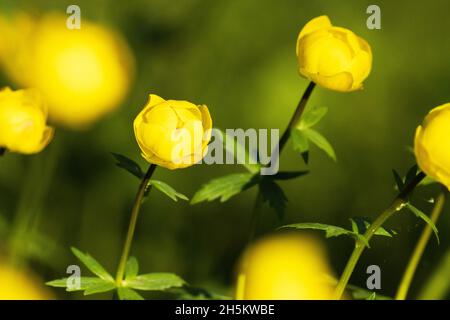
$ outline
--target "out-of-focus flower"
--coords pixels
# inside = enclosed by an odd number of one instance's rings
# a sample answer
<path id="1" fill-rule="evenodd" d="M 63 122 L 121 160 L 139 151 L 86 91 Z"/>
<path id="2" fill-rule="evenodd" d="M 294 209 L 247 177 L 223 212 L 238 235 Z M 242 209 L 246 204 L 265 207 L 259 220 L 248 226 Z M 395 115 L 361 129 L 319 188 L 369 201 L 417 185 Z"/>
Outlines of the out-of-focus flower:
<path id="1" fill-rule="evenodd" d="M 20 270 L 8 264 L 0 263 L 0 300 L 46 300 L 54 298 L 49 290 L 40 279 L 36 278 L 34 274 L 24 270 Z"/>
<path id="2" fill-rule="evenodd" d="M 207 146 L 211 138 L 212 121 L 208 109 L 205 105 L 196 105 L 186 101 L 170 100 L 166 100 L 156 95 L 151 94 L 147 103 L 143 109 L 136 118 L 134 122 L 134 128 L 135 136 L 144 158 L 149 162 L 170 169 L 184 168 L 192 165 L 198 162 L 203 158 L 207 151 Z"/>
<path id="3" fill-rule="evenodd" d="M 84 128 L 117 108 L 125 97 L 128 91 L 133 71 L 133 58 L 127 45 L 120 35 L 105 27 L 88 21 L 84 19 L 80 29 L 67 29 L 66 24 L 67 16 L 51 13 L 36 19 L 24 14 L 19 14 L 10 20 L 0 19 L 0 27 L 8 41 L 0 50 L 0 58 L 5 70 L 11 78 L 23 86 L 34 87 L 40 90 L 48 103 L 50 118 L 56 122 L 72 128 Z"/>
<path id="4" fill-rule="evenodd" d="M 344 92 L 354 91 L 362 88 L 363 82 L 370 73 L 372 64 L 372 54 L 370 46 L 365 40 L 359 37 L 349 30 L 344 28 L 333 26 L 327 16 L 319 16 L 308 22 L 303 28 L 298 36 L 296 50 L 299 66 L 299 70 L 300 74 L 321 86 L 329 89 Z"/>
<path id="5" fill-rule="evenodd" d="M 417 128 L 415 136 L 414 149 L 417 162 L 420 168 L 428 175 L 446 186 L 450 191 L 450 103 L 446 103 L 431 110 L 425 118 L 423 123 Z"/>
<path id="6" fill-rule="evenodd" d="M 47 117 L 47 110 L 38 91 L 32 89 L 12 91 L 10 88 L 5 88 L 0 91 L 0 148 L 4 148 L 12 152 L 27 154 L 38 153 L 49 144 L 53 136 L 54 129 L 46 125 Z"/>
<path id="7" fill-rule="evenodd" d="M 272 299 L 279 300 L 283 299 L 290 300 L 304 300 L 331 299 L 334 287 L 330 284 L 331 271 L 322 246 L 316 239 L 309 236 L 296 234 L 283 234 L 272 236 L 261 240 L 249 248 L 243 256 L 237 285 L 236 298 L 253 300 L 257 299 L 268 300 Z"/>

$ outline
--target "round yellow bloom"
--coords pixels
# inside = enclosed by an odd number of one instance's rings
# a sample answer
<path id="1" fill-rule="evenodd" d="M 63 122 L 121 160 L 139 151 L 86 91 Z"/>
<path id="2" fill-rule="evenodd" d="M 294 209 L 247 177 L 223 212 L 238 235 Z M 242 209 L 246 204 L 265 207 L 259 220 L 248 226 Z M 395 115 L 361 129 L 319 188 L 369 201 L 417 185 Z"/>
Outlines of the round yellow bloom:
<path id="1" fill-rule="evenodd" d="M 428 175 L 446 186 L 450 191 L 450 103 L 447 103 L 433 109 L 425 118 L 423 124 L 417 128 L 415 137 L 414 148 L 416 159 L 419 167 Z"/>
<path id="2" fill-rule="evenodd" d="M 44 300 L 53 299 L 52 294 L 42 281 L 31 274 L 22 270 L 20 271 L 16 268 L 7 264 L 0 264 L 0 300 Z"/>
<path id="3" fill-rule="evenodd" d="M 170 100 L 166 100 L 156 95 L 151 94 L 146 105 L 136 118 L 134 122 L 134 128 L 135 136 L 144 158 L 149 162 L 170 169 L 184 168 L 192 165 L 198 162 L 203 158 L 207 151 L 207 146 L 211 138 L 212 121 L 208 109 L 205 105 L 196 105 L 186 101 Z"/>
<path id="4" fill-rule="evenodd" d="M 297 41 L 296 52 L 298 60 L 300 74 L 314 82 L 320 86 L 333 90 L 343 92 L 348 92 L 362 89 L 363 82 L 370 73 L 372 64 L 372 54 L 370 46 L 365 40 L 359 37 L 349 30 L 344 28 L 333 26 L 327 16 L 320 16 L 311 20 L 304 26 L 299 35 Z"/>
<path id="5" fill-rule="evenodd" d="M 330 284 L 331 272 L 322 245 L 316 239 L 309 236 L 296 234 L 283 234 L 272 236 L 259 241 L 248 249 L 242 258 L 237 287 L 237 299 L 256 300 L 312 300 L 331 299 L 334 287 Z"/>
<path id="6" fill-rule="evenodd" d="M 32 89 L 13 91 L 9 88 L 5 88 L 0 91 L 0 147 L 13 152 L 28 154 L 38 153 L 49 144 L 54 134 L 54 130 L 46 125 L 47 117 L 47 110 L 38 92 Z"/>
<path id="7" fill-rule="evenodd" d="M 67 29 L 66 24 L 67 16 L 52 13 L 35 20 L 26 14 L 19 14 L 7 23 L 0 21 L 0 26 L 4 25 L 10 45 L 0 51 L 0 57 L 5 69 L 12 79 L 24 86 L 34 87 L 40 90 L 48 103 L 50 118 L 63 125 L 73 128 L 84 128 L 116 109 L 121 104 L 127 93 L 130 85 L 133 68 L 133 59 L 127 44 L 119 35 L 103 26 L 83 20 L 80 29 Z"/>

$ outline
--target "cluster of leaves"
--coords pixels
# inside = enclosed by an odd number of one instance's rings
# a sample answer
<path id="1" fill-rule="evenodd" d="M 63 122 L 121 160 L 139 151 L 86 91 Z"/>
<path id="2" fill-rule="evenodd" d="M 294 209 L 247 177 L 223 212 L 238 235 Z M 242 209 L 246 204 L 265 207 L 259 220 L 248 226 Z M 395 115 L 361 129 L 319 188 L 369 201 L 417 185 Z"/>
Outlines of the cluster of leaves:
<path id="1" fill-rule="evenodd" d="M 212 180 L 204 184 L 195 194 L 191 200 L 191 204 L 195 204 L 207 201 L 219 200 L 223 202 L 244 191 L 253 187 L 258 187 L 262 197 L 263 202 L 268 204 L 277 214 L 282 220 L 288 199 L 277 181 L 294 179 L 303 176 L 309 172 L 305 170 L 301 171 L 281 171 L 274 175 L 260 175 L 260 171 L 263 165 L 257 162 L 252 155 L 253 153 L 248 150 L 235 139 L 222 133 L 223 138 L 223 143 L 227 151 L 235 155 L 235 151 L 245 153 L 245 159 L 249 161 L 244 166 L 248 172 L 232 174 L 220 177 Z M 294 150 L 298 151 L 302 156 L 306 163 L 308 163 L 310 142 L 314 144 L 327 153 L 332 159 L 336 160 L 336 156 L 332 147 L 325 137 L 311 127 L 315 125 L 324 117 L 327 112 L 327 107 L 311 107 L 306 109 L 298 126 L 291 131 Z M 232 139 L 233 143 L 226 143 Z"/>
<path id="2" fill-rule="evenodd" d="M 114 279 L 97 260 L 88 254 L 81 251 L 75 248 L 71 248 L 73 254 L 96 276 L 90 277 L 80 277 L 78 280 L 74 275 L 70 277 L 60 279 L 47 282 L 49 286 L 66 288 L 67 292 L 79 291 L 83 291 L 85 295 L 108 292 L 115 290 L 120 300 L 141 300 L 144 298 L 136 291 L 161 291 L 172 288 L 178 288 L 185 285 L 185 281 L 178 276 L 172 273 L 151 273 L 139 275 L 139 266 L 136 258 L 130 257 L 126 264 L 125 275 L 125 279 L 118 284 Z"/>

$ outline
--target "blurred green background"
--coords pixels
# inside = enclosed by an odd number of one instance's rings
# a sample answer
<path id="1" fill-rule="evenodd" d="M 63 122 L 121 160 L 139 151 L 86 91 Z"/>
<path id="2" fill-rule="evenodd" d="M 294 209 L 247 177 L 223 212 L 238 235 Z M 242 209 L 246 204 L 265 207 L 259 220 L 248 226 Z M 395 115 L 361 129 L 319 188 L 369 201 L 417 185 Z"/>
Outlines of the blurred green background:
<path id="1" fill-rule="evenodd" d="M 184 0 L 167 2 L 163 0 L 95 1 L 37 1 L 1 0 L 1 12 L 24 10 L 39 13 L 54 10 L 64 13 L 69 4 L 79 4 L 83 18 L 111 26 L 121 32 L 129 42 L 136 59 L 136 77 L 130 94 L 121 108 L 86 131 L 78 132 L 57 128 L 55 139 L 43 153 L 35 156 L 8 154 L 0 160 L 0 214 L 8 230 L 20 214 L 33 217 L 32 227 L 55 244 L 42 250 L 28 231 L 22 237 L 36 244 L 30 263 L 36 273 L 46 280 L 64 277 L 67 265 L 77 263 L 68 248 L 74 246 L 93 255 L 112 273 L 116 269 L 138 180 L 115 166 L 110 152 L 122 153 L 143 164 L 132 130 L 132 122 L 152 92 L 167 98 L 190 100 L 208 105 L 216 128 L 284 128 L 308 82 L 298 75 L 295 48 L 297 33 L 307 21 L 318 15 L 327 14 L 335 25 L 347 27 L 367 40 L 372 47 L 374 58 L 373 68 L 363 91 L 343 94 L 316 87 L 309 104 L 329 107 L 329 113 L 318 127 L 335 147 L 338 160 L 336 164 L 314 146 L 310 155 L 310 174 L 302 179 L 281 183 L 290 200 L 284 221 L 278 221 L 274 212 L 265 207 L 258 235 L 271 231 L 276 226 L 294 222 L 318 222 L 347 226 L 351 216 L 374 217 L 389 204 L 395 193 L 391 169 L 395 168 L 403 174 L 415 161 L 408 148 L 412 143 L 415 128 L 431 108 L 449 101 L 450 68 L 449 1 L 376 1 L 381 8 L 382 30 L 368 30 L 366 9 L 373 1 L 279 1 L 233 0 L 224 1 Z M 192 284 L 224 294 L 231 295 L 236 263 L 246 242 L 252 205 L 257 191 L 252 189 L 222 204 L 215 202 L 191 206 L 185 202 L 176 203 L 157 192 L 152 192 L 140 215 L 131 255 L 138 256 L 143 272 L 175 272 Z M 403 211 L 387 223 L 400 233 L 393 239 L 377 238 L 363 256 L 351 281 L 365 287 L 367 265 L 378 264 L 382 271 L 382 294 L 393 295 L 417 239 L 424 225 L 411 214 Z M 205 182 L 215 177 L 244 170 L 238 166 L 203 165 L 176 171 L 158 169 L 154 178 L 170 183 L 177 190 L 190 196 Z M 412 297 L 418 292 L 450 246 L 450 205 L 439 222 L 441 245 L 432 239 L 417 272 L 412 288 Z M 336 274 L 341 272 L 351 252 L 353 242 L 345 237 L 325 241 Z M 282 157 L 281 165 L 284 170 L 305 168 L 300 156 L 288 148 Z M 416 204 L 427 213 L 431 206 L 425 200 L 436 192 L 436 185 L 416 191 Z M 64 290 L 57 290 L 58 297 L 82 298 L 81 294 L 65 295 Z M 3 74 L 0 79 L 0 86 L 13 86 Z"/>

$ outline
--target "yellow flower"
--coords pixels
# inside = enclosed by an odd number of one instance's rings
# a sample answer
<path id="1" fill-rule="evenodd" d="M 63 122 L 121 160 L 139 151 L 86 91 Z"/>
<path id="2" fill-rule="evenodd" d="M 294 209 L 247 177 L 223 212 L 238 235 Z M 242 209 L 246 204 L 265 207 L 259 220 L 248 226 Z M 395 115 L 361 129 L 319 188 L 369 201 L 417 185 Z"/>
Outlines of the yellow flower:
<path id="1" fill-rule="evenodd" d="M 151 94 L 146 105 L 136 118 L 134 122 L 134 128 L 135 136 L 144 158 L 149 162 L 170 169 L 184 168 L 192 165 L 198 162 L 203 158 L 207 151 L 207 146 L 211 138 L 212 121 L 208 109 L 205 105 L 196 105 L 186 101 L 170 100 L 166 100 L 156 95 Z"/>
<path id="2" fill-rule="evenodd" d="M 29 272 L 25 272 L 7 264 L 0 264 L 0 300 L 43 300 L 54 299 L 51 293 L 42 281 Z"/>
<path id="3" fill-rule="evenodd" d="M 349 30 L 344 28 L 333 26 L 327 16 L 319 16 L 308 22 L 303 28 L 298 36 L 296 50 L 299 66 L 299 70 L 300 74 L 321 86 L 329 89 L 344 92 L 348 92 L 362 89 L 362 84 L 369 74 L 371 70 L 372 60 L 372 54 L 370 46 L 365 40 L 359 37 Z"/>
<path id="4" fill-rule="evenodd" d="M 316 239 L 305 235 L 293 234 L 282 234 L 272 236 L 261 240 L 248 249 L 242 258 L 236 293 L 238 299 L 259 300 L 274 300 L 303 300 L 332 299 L 333 287 L 330 283 L 331 272 L 322 246 Z"/>
<path id="5" fill-rule="evenodd" d="M 9 88 L 5 88 L 0 91 L 0 148 L 4 148 L 12 152 L 28 154 L 38 153 L 50 143 L 54 133 L 54 129 L 46 125 L 47 115 L 47 110 L 38 92 L 32 89 L 13 91 Z"/>
<path id="6" fill-rule="evenodd" d="M 417 128 L 415 136 L 414 149 L 417 162 L 420 168 L 428 175 L 446 186 L 450 191 L 450 103 L 447 103 L 433 109 L 425 118 L 423 124 Z"/>
<path id="7" fill-rule="evenodd" d="M 36 20 L 25 14 L 19 14 L 8 22 L 0 21 L 0 28 L 3 24 L 10 45 L 0 49 L 0 59 L 6 71 L 13 80 L 24 86 L 34 87 L 40 90 L 48 103 L 50 118 L 63 125 L 73 128 L 84 128 L 116 109 L 124 99 L 129 89 L 133 68 L 133 59 L 127 44 L 118 34 L 107 28 L 98 24 L 92 23 L 83 19 L 81 29 L 70 30 L 66 26 L 67 16 L 51 13 Z"/>

